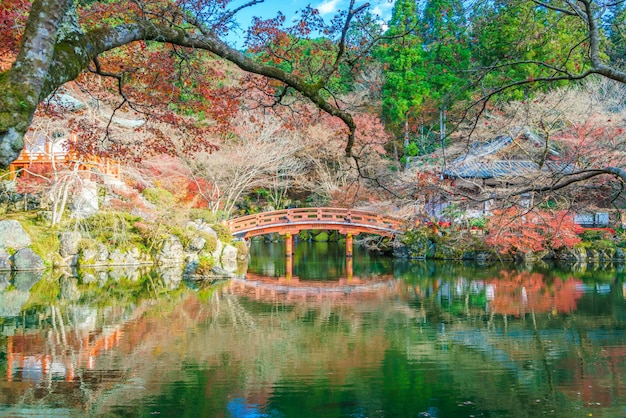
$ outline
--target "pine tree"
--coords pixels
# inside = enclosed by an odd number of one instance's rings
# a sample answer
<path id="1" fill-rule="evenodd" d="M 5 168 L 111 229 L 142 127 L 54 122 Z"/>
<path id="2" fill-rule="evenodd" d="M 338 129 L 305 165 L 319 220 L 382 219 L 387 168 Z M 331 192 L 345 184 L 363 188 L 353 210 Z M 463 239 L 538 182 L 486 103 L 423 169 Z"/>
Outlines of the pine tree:
<path id="1" fill-rule="evenodd" d="M 416 111 L 428 93 L 424 70 L 424 61 L 421 36 L 419 34 L 419 17 L 417 13 L 417 6 L 414 0 L 398 0 L 394 6 L 388 30 L 385 34 L 387 41 L 380 46 L 377 57 L 383 63 L 385 80 L 382 95 L 383 118 L 387 126 L 391 127 L 397 134 L 401 133 L 406 148 L 409 141 L 409 119 Z"/>

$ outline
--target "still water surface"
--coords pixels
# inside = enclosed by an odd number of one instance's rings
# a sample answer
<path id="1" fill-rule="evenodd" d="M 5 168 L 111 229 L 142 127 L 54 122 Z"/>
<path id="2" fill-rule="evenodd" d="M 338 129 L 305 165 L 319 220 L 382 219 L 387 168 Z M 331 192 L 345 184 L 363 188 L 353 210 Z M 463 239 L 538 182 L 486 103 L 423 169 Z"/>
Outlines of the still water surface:
<path id="1" fill-rule="evenodd" d="M 253 244 L 251 263 L 240 272 L 246 277 L 213 284 L 182 281 L 178 270 L 48 272 L 42 277 L 28 273 L 12 276 L 0 274 L 0 416 L 35 416 L 322 417 L 626 417 L 626 309 L 624 272 L 615 268 L 478 266 L 458 263 L 402 262 L 356 252 L 352 263 L 346 262 L 343 247 L 332 244 L 297 244 L 292 266 L 286 264 L 280 244 Z"/>

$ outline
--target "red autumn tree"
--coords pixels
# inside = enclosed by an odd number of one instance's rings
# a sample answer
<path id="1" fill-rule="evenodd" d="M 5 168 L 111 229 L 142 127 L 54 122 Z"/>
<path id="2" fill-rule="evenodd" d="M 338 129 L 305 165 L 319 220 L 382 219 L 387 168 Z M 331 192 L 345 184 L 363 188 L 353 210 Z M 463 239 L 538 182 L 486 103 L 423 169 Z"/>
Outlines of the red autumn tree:
<path id="1" fill-rule="evenodd" d="M 328 94 L 331 82 L 342 68 L 349 68 L 377 41 L 370 31 L 355 32 L 353 28 L 365 15 L 366 5 L 358 6 L 351 0 L 347 10 L 329 25 L 317 26 L 321 21 L 312 9 L 307 9 L 292 27 L 283 27 L 284 17 L 263 25 L 259 20 L 250 32 L 248 42 L 256 56 L 242 52 L 225 41 L 225 35 L 237 25 L 235 18 L 240 9 L 254 6 L 263 1 L 253 0 L 234 6 L 230 1 L 214 0 L 129 2 L 125 1 L 87 2 L 36 0 L 31 3 L 11 0 L 2 4 L 1 10 L 27 17 L 24 26 L 0 26 L 2 40 L 8 32 L 10 41 L 6 46 L 12 63 L 10 68 L 2 67 L 0 78 L 0 166 L 5 166 L 16 158 L 23 147 L 23 139 L 38 105 L 59 87 L 90 72 L 105 78 L 90 80 L 88 76 L 80 80 L 87 89 L 90 83 L 100 83 L 116 92 L 119 99 L 113 110 L 133 110 L 179 127 L 188 135 L 188 142 L 202 144 L 205 130 L 221 126 L 224 118 L 230 119 L 237 104 L 232 97 L 229 83 L 218 81 L 230 78 L 229 70 L 215 65 L 216 56 L 248 73 L 257 74 L 271 80 L 264 91 L 278 104 L 286 97 L 304 98 L 321 110 L 342 120 L 348 129 L 345 153 L 351 156 L 356 132 L 356 125 L 349 111 Z M 290 47 L 292 37 L 304 38 L 321 30 L 327 40 L 316 45 L 309 60 L 301 60 L 308 68 L 285 68 L 284 62 L 292 61 L 301 51 Z M 262 56 L 270 57 L 284 46 L 287 53 L 282 59 L 259 60 Z M 182 118 L 191 114 L 208 117 L 196 124 Z M 109 145 L 110 152 L 118 152 L 118 142 Z M 206 80 L 218 80 L 208 86 Z"/>
<path id="2" fill-rule="evenodd" d="M 572 215 L 565 211 L 545 211 L 537 209 L 525 210 L 515 207 L 511 208 L 494 212 L 494 216 L 489 221 L 489 232 L 485 239 L 487 244 L 492 246 L 502 254 L 511 253 L 525 253 L 572 246 L 580 242 L 578 235 L 582 228 L 574 222 Z"/>

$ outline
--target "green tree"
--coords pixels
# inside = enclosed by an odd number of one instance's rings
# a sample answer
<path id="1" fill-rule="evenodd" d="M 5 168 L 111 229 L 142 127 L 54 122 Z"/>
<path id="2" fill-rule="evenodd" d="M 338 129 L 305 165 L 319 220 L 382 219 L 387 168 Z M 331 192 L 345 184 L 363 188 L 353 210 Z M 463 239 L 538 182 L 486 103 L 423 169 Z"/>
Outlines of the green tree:
<path id="1" fill-rule="evenodd" d="M 612 62 L 615 63 L 623 68 L 626 63 L 626 2 L 618 2 L 611 7 L 608 19 L 608 28 L 610 44 L 608 52 Z"/>
<path id="2" fill-rule="evenodd" d="M 473 10 L 472 17 L 474 51 L 473 57 L 480 66 L 478 76 L 486 94 L 507 85 L 505 99 L 523 99 L 529 96 L 529 86 L 540 80 L 557 82 L 568 79 L 577 79 L 574 75 L 587 71 L 593 66 L 589 61 L 589 26 L 575 13 L 583 13 L 579 10 L 559 9 L 572 2 L 554 2 L 554 8 L 547 6 L 543 7 L 532 1 L 498 0 L 484 3 Z M 551 85 L 546 83 L 542 85 L 547 88 Z"/>
<path id="3" fill-rule="evenodd" d="M 382 94 L 382 110 L 384 123 L 403 136 L 405 149 L 409 142 L 409 119 L 418 109 L 427 93 L 427 85 L 425 84 L 424 61 L 421 36 L 419 34 L 419 22 L 415 0 L 398 0 L 394 6 L 388 30 L 385 34 L 387 41 L 378 49 L 378 59 L 384 64 L 384 82 Z M 394 152 L 397 160 L 397 150 L 394 143 Z"/>
<path id="4" fill-rule="evenodd" d="M 470 53 L 465 12 L 461 0 L 428 0 L 425 6 L 423 15 L 422 34 L 424 41 L 425 58 L 431 97 L 435 99 L 440 99 L 455 90 L 462 91 L 467 79 L 464 75 L 469 67 L 470 63 Z"/>
<path id="5" fill-rule="evenodd" d="M 422 133 L 422 148 L 429 149 L 423 145 L 440 143 L 442 146 L 445 135 L 445 119 L 446 109 L 452 108 L 456 102 L 461 101 L 467 98 L 469 81 L 467 74 L 470 64 L 471 55 L 465 11 L 462 0 L 428 0 L 425 5 L 423 13 L 421 29 L 424 42 L 424 52 L 426 79 L 429 94 L 422 108 L 422 125 L 421 132 L 436 132 L 437 121 L 439 121 L 440 138 L 429 138 Z"/>

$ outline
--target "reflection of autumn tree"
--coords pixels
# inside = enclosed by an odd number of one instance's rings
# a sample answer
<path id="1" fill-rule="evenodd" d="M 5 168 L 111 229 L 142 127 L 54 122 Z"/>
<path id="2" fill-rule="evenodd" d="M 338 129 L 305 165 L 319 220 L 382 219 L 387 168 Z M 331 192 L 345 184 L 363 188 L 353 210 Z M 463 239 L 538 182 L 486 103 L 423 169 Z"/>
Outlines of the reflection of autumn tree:
<path id="1" fill-rule="evenodd" d="M 583 296 L 580 288 L 581 282 L 572 278 L 565 280 L 558 279 L 548 282 L 542 273 L 502 271 L 499 277 L 489 282 L 493 287 L 494 291 L 490 306 L 492 312 L 498 314 L 519 316 L 529 313 L 543 313 L 550 312 L 554 314 L 561 313 L 573 313 L 576 309 L 576 303 Z"/>
<path id="2" fill-rule="evenodd" d="M 54 302 L 54 326 L 39 323 L 41 339 L 34 339 L 31 353 L 68 352 L 67 360 L 83 368 L 63 388 L 75 407 L 84 407 L 94 415 L 111 415 L 122 406 L 131 415 L 144 416 L 147 409 L 159 405 L 163 416 L 184 406 L 196 411 L 222 411 L 227 400 L 237 396 L 248 404 L 265 405 L 294 399 L 284 390 L 286 382 L 305 393 L 300 408 L 345 400 L 337 387 L 348 388 L 352 401 L 373 408 L 363 410 L 375 417 L 375 407 L 386 401 L 384 391 L 411 395 L 399 400 L 401 408 L 420 407 L 445 386 L 463 388 L 462 395 L 479 402 L 485 410 L 518 411 L 525 406 L 529 395 L 543 401 L 528 416 L 541 416 L 545 395 L 560 399 L 549 405 L 561 407 L 562 417 L 574 410 L 566 387 L 569 378 L 553 371 L 556 366 L 576 364 L 581 349 L 587 362 L 584 373 L 593 374 L 592 366 L 614 365 L 616 373 L 624 371 L 623 364 L 603 362 L 601 348 L 608 353 L 620 353 L 586 335 L 584 342 L 572 341 L 572 329 L 594 330 L 605 325 L 606 318 L 541 314 L 554 304 L 558 312 L 571 312 L 578 298 L 575 279 L 552 281 L 542 275 L 529 272 L 501 273 L 487 281 L 475 276 L 473 282 L 496 287 L 491 306 L 498 314 L 503 297 L 509 297 L 517 312 L 528 306 L 534 310 L 498 315 L 487 325 L 484 312 L 475 317 L 437 316 L 434 296 L 447 287 L 454 295 L 471 288 L 472 280 L 463 282 L 439 271 L 436 283 L 432 277 L 420 281 L 420 290 L 403 279 L 361 297 L 354 291 L 344 297 L 284 297 L 284 282 L 275 284 L 274 299 L 268 299 L 272 292 L 257 296 L 252 286 L 241 292 L 230 282 L 217 287 L 200 286 L 198 291 L 182 288 L 157 298 L 156 283 L 110 282 L 103 288 L 96 282 L 51 288 L 49 299 Z M 90 332 L 79 327 L 80 318 L 73 319 L 67 314 L 79 299 L 57 302 L 59 292 L 105 307 L 94 316 L 105 332 Z M 502 387 L 521 388 L 522 394 L 510 392 L 503 396 Z M 599 381 L 585 375 L 584 382 L 609 384 L 603 376 Z M 536 312 L 537 321 L 528 321 L 523 312 Z M 137 307 L 124 314 L 122 300 Z M 89 371 L 84 360 L 91 351 L 92 355 Z M 384 405 L 390 416 L 396 405 Z M 526 306 L 522 302 L 522 288 L 526 289 Z M 414 364 L 429 364 L 428 372 Z M 110 294 L 116 295 L 107 299 L 97 298 Z M 114 335 L 113 344 L 106 339 Z"/>

